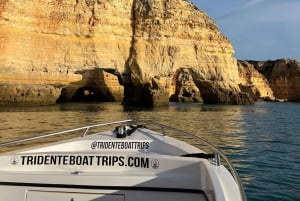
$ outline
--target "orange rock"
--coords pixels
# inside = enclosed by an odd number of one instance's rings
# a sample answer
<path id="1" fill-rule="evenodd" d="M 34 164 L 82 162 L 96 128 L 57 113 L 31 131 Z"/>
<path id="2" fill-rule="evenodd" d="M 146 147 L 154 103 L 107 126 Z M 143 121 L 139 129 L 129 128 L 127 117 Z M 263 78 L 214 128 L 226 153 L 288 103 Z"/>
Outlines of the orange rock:
<path id="1" fill-rule="evenodd" d="M 76 94 L 76 90 L 81 90 L 86 87 L 95 89 L 100 98 L 106 99 L 105 93 L 109 94 L 118 101 L 123 98 L 124 103 L 128 100 L 143 103 L 146 97 L 153 99 L 148 102 L 154 105 L 167 104 L 176 87 L 171 84 L 176 71 L 182 68 L 188 68 L 192 71 L 197 84 L 201 81 L 213 81 L 213 85 L 240 94 L 239 83 L 239 77 L 236 60 L 233 56 L 234 51 L 230 42 L 219 30 L 214 21 L 188 1 L 178 0 L 167 1 L 163 0 L 154 1 L 148 0 L 76 1 L 44 0 L 29 1 L 21 0 L 4 0 L 0 4 L 0 82 L 12 84 L 26 84 L 52 86 L 59 90 L 63 90 L 56 98 L 62 100 L 70 100 Z M 98 68 L 107 73 L 113 79 L 119 80 L 117 82 L 99 77 L 95 80 L 84 78 L 86 72 L 96 72 Z M 99 86 L 103 83 L 108 86 L 105 90 Z M 9 100 L 9 97 L 1 97 L 1 100 Z M 196 85 L 201 92 L 201 83 Z M 125 88 L 124 94 L 119 92 Z M 137 90 L 133 93 L 128 91 Z M 41 98 L 37 96 L 37 101 Z"/>

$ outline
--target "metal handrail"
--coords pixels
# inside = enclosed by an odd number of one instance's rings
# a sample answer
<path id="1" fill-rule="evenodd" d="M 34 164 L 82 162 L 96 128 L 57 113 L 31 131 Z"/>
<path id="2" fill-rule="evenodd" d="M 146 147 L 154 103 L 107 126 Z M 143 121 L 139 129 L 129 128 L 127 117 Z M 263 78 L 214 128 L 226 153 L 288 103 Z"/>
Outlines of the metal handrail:
<path id="1" fill-rule="evenodd" d="M 0 143 L 0 147 L 8 146 L 10 145 L 22 143 L 44 138 L 66 134 L 71 133 L 77 131 L 84 130 L 82 137 L 86 136 L 90 128 L 92 128 L 104 126 L 116 124 L 119 124 L 131 122 L 134 120 L 121 120 L 123 121 L 118 121 L 106 123 L 96 124 L 82 127 L 71 129 L 66 130 L 52 133 L 46 134 L 41 135 L 27 138 L 16 140 Z"/>
<path id="2" fill-rule="evenodd" d="M 244 188 L 243 187 L 242 182 L 236 170 L 233 165 L 227 157 L 222 152 L 222 151 L 212 144 L 200 137 L 184 131 L 179 129 L 168 126 L 155 122 L 148 120 L 148 122 L 150 122 L 159 126 L 164 130 L 167 129 L 172 130 L 184 135 L 195 139 L 200 141 L 212 149 L 216 154 L 217 165 L 220 165 L 219 158 L 219 156 L 223 159 L 228 166 L 229 170 L 234 178 L 238 186 L 240 194 L 240 196 L 243 201 L 247 201 L 247 200 Z"/>
<path id="3" fill-rule="evenodd" d="M 62 131 L 46 134 L 27 138 L 11 141 L 0 143 L 0 147 L 2 147 L 20 143 L 31 141 L 44 138 L 61 135 L 71 133 L 77 131 L 84 130 L 83 134 L 80 136 L 82 137 L 86 136 L 91 128 L 93 128 L 117 124 L 123 124 L 133 122 L 138 123 L 150 124 L 155 125 L 160 127 L 163 135 L 166 135 L 165 130 L 169 130 L 174 131 L 183 135 L 194 139 L 200 141 L 204 144 L 211 148 L 215 153 L 216 155 L 216 165 L 220 165 L 220 161 L 219 157 L 221 157 L 225 162 L 228 166 L 229 170 L 230 171 L 238 186 L 240 193 L 241 198 L 243 201 L 247 201 L 247 200 L 243 186 L 240 178 L 237 172 L 230 161 L 217 147 L 200 137 L 179 129 L 162 124 L 155 122 L 151 120 L 131 119 L 127 119 L 129 120 L 124 120 L 105 123 L 91 125 Z"/>

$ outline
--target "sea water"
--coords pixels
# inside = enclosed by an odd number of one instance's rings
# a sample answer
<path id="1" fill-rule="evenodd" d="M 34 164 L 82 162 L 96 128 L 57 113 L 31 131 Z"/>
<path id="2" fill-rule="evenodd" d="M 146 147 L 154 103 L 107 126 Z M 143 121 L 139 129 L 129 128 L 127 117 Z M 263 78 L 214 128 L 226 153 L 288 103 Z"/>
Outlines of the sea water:
<path id="1" fill-rule="evenodd" d="M 171 103 L 169 107 L 149 108 L 131 107 L 125 108 L 118 103 L 75 103 L 59 104 L 51 106 L 29 107 L 0 107 L 0 142 L 18 139 L 39 134 L 47 133 L 104 122 L 136 118 L 146 118 L 179 128 L 198 135 L 219 147 L 229 158 L 236 168 L 241 178 L 249 201 L 293 201 L 300 200 L 300 103 L 269 103 L 263 102 L 248 106 L 232 106 L 197 104 Z"/>

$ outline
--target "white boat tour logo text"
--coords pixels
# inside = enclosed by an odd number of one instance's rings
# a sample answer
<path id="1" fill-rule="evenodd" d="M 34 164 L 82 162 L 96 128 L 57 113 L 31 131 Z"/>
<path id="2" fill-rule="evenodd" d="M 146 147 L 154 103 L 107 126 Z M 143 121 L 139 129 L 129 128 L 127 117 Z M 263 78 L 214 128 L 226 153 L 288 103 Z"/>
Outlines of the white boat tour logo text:
<path id="1" fill-rule="evenodd" d="M 148 150 L 150 147 L 150 141 L 146 140 L 131 141 L 129 140 L 124 141 L 122 140 L 115 141 L 109 140 L 105 141 L 101 140 L 97 141 L 93 141 L 91 144 L 91 149 L 108 150 Z"/>
<path id="2" fill-rule="evenodd" d="M 139 156 L 134 156 L 112 155 L 21 155 L 12 157 L 10 161 L 12 165 L 31 166 L 90 166 L 113 167 L 121 167 L 138 168 L 142 168 L 146 169 L 150 168 L 157 169 L 159 166 L 159 161 L 156 159 L 151 159 L 147 157 Z"/>

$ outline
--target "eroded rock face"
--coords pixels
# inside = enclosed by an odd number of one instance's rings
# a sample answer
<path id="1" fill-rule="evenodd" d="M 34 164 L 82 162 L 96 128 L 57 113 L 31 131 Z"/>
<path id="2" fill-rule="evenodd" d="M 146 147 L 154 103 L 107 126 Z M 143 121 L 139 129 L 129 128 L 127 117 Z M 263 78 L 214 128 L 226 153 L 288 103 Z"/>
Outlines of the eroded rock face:
<path id="1" fill-rule="evenodd" d="M 246 61 L 238 61 L 238 67 L 240 78 L 240 86 L 242 89 L 242 91 L 244 91 L 250 94 L 254 99 L 259 100 L 257 99 L 268 100 L 274 100 L 275 98 L 273 94 L 273 90 L 270 87 L 270 85 L 268 81 L 263 74 L 262 74 L 253 66 L 255 65 L 250 62 Z"/>
<path id="2" fill-rule="evenodd" d="M 55 103 L 58 99 L 64 101 L 93 99 L 106 100 L 110 97 L 98 95 L 101 93 L 106 94 L 103 84 L 108 85 L 107 89 L 113 89 L 109 93 L 113 94 L 121 88 L 123 90 L 123 86 L 119 83 L 112 82 L 104 76 L 95 76 L 88 80 L 86 75 L 93 71 L 97 74 L 97 69 L 109 69 L 106 75 L 110 73 L 110 77 L 114 77 L 116 73 L 109 72 L 124 72 L 130 49 L 132 36 L 131 17 L 132 1 L 109 1 L 57 0 L 42 1 L 9 0 L 0 2 L 0 82 L 2 83 L 19 86 L 23 84 L 35 88 L 41 86 L 54 87 L 58 91 L 50 102 Z M 3 93 L 1 98 L 3 102 L 8 102 L 12 99 Z M 123 92 L 118 97 L 112 96 L 111 98 L 118 101 L 123 98 Z M 24 100 L 19 102 L 21 104 L 27 104 L 26 99 L 20 97 L 14 100 Z M 41 96 L 35 96 L 36 102 L 40 103 Z M 86 92 L 81 98 L 79 95 L 82 90 Z M 92 91 L 87 95 L 87 90 L 83 89 L 88 89 Z M 34 103 L 34 99 L 32 96 L 30 103 Z M 19 94 L 14 94 L 14 96 L 19 96 Z"/>
<path id="3" fill-rule="evenodd" d="M 170 99 L 171 101 L 180 102 L 203 102 L 202 96 L 200 91 L 193 79 L 191 69 L 186 69 L 182 68 L 177 70 L 174 77 L 173 84 L 175 87 L 174 94 L 171 95 Z"/>
<path id="4" fill-rule="evenodd" d="M 37 89 L 41 86 L 53 89 L 49 103 L 53 103 L 57 100 L 65 101 L 89 98 L 99 100 L 109 100 L 118 101 L 122 99 L 124 104 L 129 105 L 133 104 L 162 105 L 168 104 L 169 98 L 174 92 L 175 87 L 172 81 L 178 69 L 189 69 L 192 73 L 193 81 L 198 88 L 199 93 L 204 89 L 206 94 L 212 93 L 216 87 L 220 93 L 227 97 L 225 103 L 232 103 L 230 93 L 239 96 L 243 96 L 238 86 L 239 78 L 236 60 L 232 56 L 234 51 L 230 43 L 225 36 L 221 34 L 216 25 L 206 14 L 185 0 L 67 0 L 38 0 L 34 1 L 18 0 L 5 0 L 0 2 L 0 90 L 6 89 L 8 85 L 13 87 L 22 86 Z M 14 103 L 48 103 L 38 95 L 25 99 L 19 93 L 15 93 Z M 12 96 L 1 93 L 0 103 L 10 102 Z M 208 94 L 202 100 L 210 102 Z M 212 102 L 223 103 L 222 98 Z M 237 102 L 243 105 L 243 100 Z M 203 83 L 210 83 L 209 87 Z"/>
<path id="5" fill-rule="evenodd" d="M 123 98 L 124 94 L 124 87 L 120 83 L 120 76 L 112 69 L 99 69 L 95 69 L 85 70 L 77 72 L 83 76 L 81 81 L 71 83 L 64 87 L 63 88 L 60 95 L 59 102 L 78 102 L 105 101 L 121 102 Z"/>
<path id="6" fill-rule="evenodd" d="M 58 96 L 59 98 L 60 92 L 60 88 L 55 86 L 50 85 L 28 84 L 20 83 L 22 84 L 12 83 L 14 84 L 6 83 L 8 84 L 0 83 L 0 106 L 7 105 L 14 105 L 18 104 L 27 105 L 48 105 L 56 103 L 57 99 Z"/>
<path id="7" fill-rule="evenodd" d="M 273 61 L 247 61 L 250 63 L 262 74 L 265 76 L 268 81 L 276 99 L 288 101 L 292 101 L 299 102 L 300 100 L 300 62 L 295 60 L 287 59 L 280 59 Z"/>
<path id="8" fill-rule="evenodd" d="M 193 82 L 198 83 L 202 81 L 211 81 L 219 88 L 223 88 L 233 92 L 239 94 L 240 90 L 237 84 L 239 80 L 236 61 L 232 56 L 234 51 L 229 41 L 219 31 L 215 23 L 203 12 L 199 10 L 191 4 L 185 1 L 178 0 L 170 1 L 153 1 L 147 0 L 145 1 L 136 1 L 134 8 L 134 17 L 135 21 L 134 26 L 134 33 L 132 51 L 129 60 L 129 67 L 132 73 L 132 82 L 136 85 L 142 81 L 149 84 L 150 91 L 158 91 L 152 85 L 153 81 L 153 77 L 159 77 L 164 82 L 154 81 L 160 83 L 160 89 L 164 90 L 169 88 L 169 96 L 174 94 L 172 90 L 175 88 L 170 87 L 170 82 L 165 82 L 165 79 L 170 80 L 177 76 L 175 72 L 179 69 L 183 68 L 193 70 Z M 201 90 L 201 84 L 197 84 L 198 90 Z M 180 96 L 174 98 L 180 101 Z M 220 99 L 218 102 L 223 103 Z"/>

